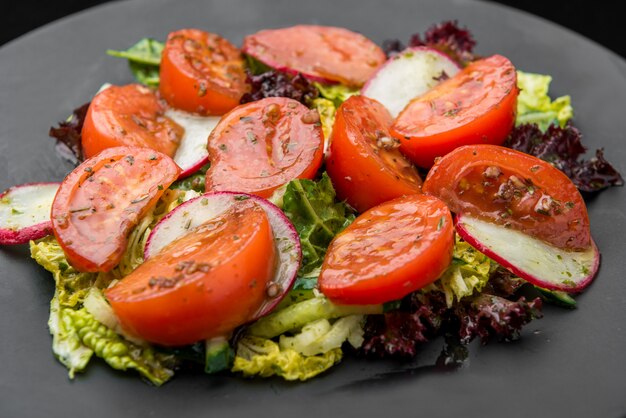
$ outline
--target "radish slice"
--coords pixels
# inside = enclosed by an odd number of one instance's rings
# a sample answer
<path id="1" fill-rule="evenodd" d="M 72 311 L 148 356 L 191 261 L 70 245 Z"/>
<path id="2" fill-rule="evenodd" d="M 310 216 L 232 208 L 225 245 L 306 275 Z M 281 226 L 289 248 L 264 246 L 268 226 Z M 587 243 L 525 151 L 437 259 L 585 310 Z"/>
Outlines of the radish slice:
<path id="1" fill-rule="evenodd" d="M 279 208 L 265 199 L 249 194 L 230 192 L 217 192 L 205 194 L 190 200 L 180 205 L 161 220 L 154 228 L 148 238 L 144 253 L 145 260 L 158 253 L 171 242 L 183 236 L 192 230 L 226 211 L 233 205 L 242 200 L 252 199 L 264 209 L 273 231 L 279 261 L 274 276 L 268 287 L 268 294 L 275 294 L 265 300 L 254 315 L 253 320 L 267 314 L 279 303 L 288 292 L 294 283 L 301 259 L 301 247 L 298 235 L 293 225 Z"/>
<path id="2" fill-rule="evenodd" d="M 456 230 L 465 241 L 515 274 L 533 284 L 545 289 L 572 292 L 579 292 L 589 285 L 595 277 L 598 271 L 600 262 L 600 253 L 592 239 L 590 248 L 583 251 L 568 251 L 551 245 L 541 240 L 532 237 L 520 231 L 507 228 L 469 216 L 459 214 L 456 220 Z"/>
<path id="3" fill-rule="evenodd" d="M 391 58 L 373 75 L 365 85 L 361 93 L 363 95 L 381 102 L 389 111 L 394 118 L 402 111 L 411 100 L 429 90 L 441 82 L 443 78 L 455 75 L 460 68 L 450 57 L 439 51 L 425 47 L 417 47 L 407 49 Z"/>
<path id="4" fill-rule="evenodd" d="M 179 110 L 169 109 L 164 114 L 173 120 L 185 129 L 184 135 L 173 159 L 182 170 L 179 179 L 187 177 L 195 172 L 208 162 L 209 153 L 208 155 L 207 145 L 208 137 L 219 121 L 221 117 L 206 117 L 197 115 Z"/>
<path id="5" fill-rule="evenodd" d="M 0 244 L 7 245 L 23 244 L 31 240 L 38 239 L 50 234 L 52 230 L 50 218 L 51 205 L 61 183 L 32 183 L 11 187 L 0 195 Z"/>

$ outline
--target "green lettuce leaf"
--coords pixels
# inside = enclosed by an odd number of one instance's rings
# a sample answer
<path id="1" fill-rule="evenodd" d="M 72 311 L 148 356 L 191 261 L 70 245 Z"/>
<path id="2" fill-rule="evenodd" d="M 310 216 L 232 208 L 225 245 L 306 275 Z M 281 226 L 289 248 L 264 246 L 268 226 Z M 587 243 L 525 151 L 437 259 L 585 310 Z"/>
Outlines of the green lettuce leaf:
<path id="1" fill-rule="evenodd" d="M 238 343 L 232 372 L 241 372 L 246 376 L 255 376 L 268 377 L 276 375 L 282 377 L 286 380 L 296 380 L 305 381 L 325 371 L 340 361 L 343 353 L 340 348 L 335 348 L 323 354 L 311 356 L 305 356 L 292 349 L 283 349 L 276 343 L 268 339 L 249 336 L 245 336 Z"/>
<path id="2" fill-rule="evenodd" d="M 516 125 L 527 123 L 533 123 L 538 125 L 541 130 L 545 131 L 550 124 L 557 124 L 562 127 L 573 117 L 573 109 L 571 105 L 571 100 L 569 96 L 562 96 L 552 101 L 548 94 L 550 84 L 552 80 L 551 76 L 517 71 L 517 82 L 520 92 L 517 101 L 517 112 Z"/>
<path id="3" fill-rule="evenodd" d="M 134 77 L 141 83 L 148 86 L 155 87 L 159 85 L 159 68 L 161 60 L 161 55 L 164 48 L 164 44 L 158 41 L 148 38 L 144 38 L 126 50 L 119 51 L 117 50 L 108 50 L 106 53 L 112 56 L 127 59 L 129 64 L 130 69 Z"/>
<path id="4" fill-rule="evenodd" d="M 344 85 L 338 84 L 329 85 L 327 84 L 314 83 L 315 87 L 319 90 L 320 96 L 333 102 L 336 108 L 337 108 L 346 100 L 351 96 L 359 94 L 360 90 L 348 87 Z"/>
<path id="5" fill-rule="evenodd" d="M 70 265 L 61 247 L 54 236 L 49 236 L 39 240 L 30 242 L 31 257 L 39 264 L 53 275 L 56 286 L 55 296 L 54 298 L 60 307 L 65 307 L 74 308 L 84 299 L 90 288 L 96 284 L 97 278 L 97 274 L 80 272 Z M 103 283 L 104 286 L 109 283 Z"/>
<path id="6" fill-rule="evenodd" d="M 73 326 L 75 334 L 83 345 L 94 352 L 97 356 L 101 358 L 111 367 L 118 370 L 125 370 L 134 369 L 151 382 L 158 386 L 164 383 L 173 376 L 174 356 L 157 352 L 149 346 L 139 346 L 124 339 L 107 327 L 96 320 L 85 308 L 75 310 L 69 310 L 65 313 Z"/>
<path id="7" fill-rule="evenodd" d="M 253 323 L 247 330 L 247 334 L 264 338 L 273 338 L 290 331 L 298 330 L 310 323 L 323 319 L 327 320 L 339 318 L 351 315 L 358 315 L 379 314 L 383 312 L 383 305 L 337 305 L 331 302 L 326 297 L 320 296 L 297 302 L 281 310 L 275 311 Z"/>
<path id="8" fill-rule="evenodd" d="M 294 180 L 288 183 L 283 199 L 283 210 L 295 227 L 300 237 L 302 246 L 303 260 L 298 276 L 305 276 L 321 265 L 328 246 L 333 237 L 351 223 L 355 219 L 354 215 L 343 202 L 339 203 L 335 202 L 335 192 L 330 179 L 325 172 L 319 181 L 300 179 Z"/>
<path id="9" fill-rule="evenodd" d="M 69 376 L 72 380 L 75 376 L 75 373 L 84 371 L 93 354 L 93 350 L 85 346 L 81 341 L 73 322 L 73 318 L 71 314 L 74 310 L 73 308 L 61 307 L 59 303 L 58 295 L 55 294 L 50 305 L 50 314 L 48 324 L 49 330 L 52 337 L 52 346 L 53 352 L 57 358 L 69 371 Z"/>
<path id="10" fill-rule="evenodd" d="M 332 131 L 335 119 L 336 109 L 335 104 L 331 100 L 323 98 L 315 98 L 311 103 L 311 108 L 317 110 L 320 116 L 320 120 L 325 140 L 324 142 L 325 144 L 324 150 L 326 151 Z"/>
<path id="11" fill-rule="evenodd" d="M 451 308 L 455 301 L 459 301 L 463 298 L 482 291 L 489 278 L 492 265 L 492 261 L 486 256 L 463 241 L 457 236 L 453 253 L 453 259 L 451 264 L 438 280 L 433 285 L 438 289 L 444 292 L 447 306 Z M 432 289 L 432 287 L 427 287 L 426 290 Z"/>

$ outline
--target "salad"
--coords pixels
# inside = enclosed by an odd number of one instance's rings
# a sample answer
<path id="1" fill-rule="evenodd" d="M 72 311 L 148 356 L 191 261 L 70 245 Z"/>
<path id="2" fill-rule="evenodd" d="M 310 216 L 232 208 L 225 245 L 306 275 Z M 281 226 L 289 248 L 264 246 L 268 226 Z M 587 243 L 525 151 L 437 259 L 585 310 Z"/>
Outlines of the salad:
<path id="1" fill-rule="evenodd" d="M 170 33 L 165 43 L 145 38 L 125 51 L 109 51 L 110 55 L 127 59 L 138 84 L 106 86 L 51 132 L 64 156 L 78 163 L 61 184 L 45 183 L 15 186 L 0 195 L 0 244 L 29 244 L 32 258 L 53 275 L 56 285 L 48 319 L 53 352 L 73 377 L 98 356 L 117 370 L 133 370 L 157 386 L 185 367 L 201 367 L 206 373 L 231 372 L 264 377 L 277 375 L 289 380 L 307 380 L 327 370 L 349 355 L 411 359 L 418 355 L 421 345 L 443 334 L 447 340 L 440 359 L 443 364 L 461 362 L 469 341 L 514 340 L 529 321 L 541 317 L 542 301 L 575 307 L 574 295 L 589 285 L 598 271 L 600 254 L 592 239 L 583 196 L 624 182 L 600 151 L 587 161 L 568 97 L 549 98 L 550 75 L 523 73 L 504 56 L 476 57 L 470 32 L 446 21 L 410 38 L 408 47 L 394 39 L 379 47 L 362 35 L 340 28 L 304 25 L 258 32 L 246 37 L 241 50 L 218 35 L 188 28 Z"/>

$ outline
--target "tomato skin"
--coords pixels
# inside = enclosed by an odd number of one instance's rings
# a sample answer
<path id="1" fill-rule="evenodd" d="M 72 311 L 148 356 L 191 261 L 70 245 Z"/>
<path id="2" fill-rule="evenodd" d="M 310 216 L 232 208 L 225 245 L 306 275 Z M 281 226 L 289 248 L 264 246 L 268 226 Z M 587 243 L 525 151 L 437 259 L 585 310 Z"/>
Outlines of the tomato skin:
<path id="1" fill-rule="evenodd" d="M 273 275 L 276 257 L 271 227 L 264 211 L 258 204 L 250 200 L 238 202 L 223 214 L 199 227 L 165 247 L 161 252 L 151 257 L 128 276 L 106 291 L 106 295 L 123 327 L 131 333 L 151 342 L 169 346 L 179 346 L 214 337 L 226 335 L 238 326 L 248 322 L 266 297 L 266 287 Z"/>
<path id="2" fill-rule="evenodd" d="M 518 91 L 515 68 L 506 57 L 495 55 L 472 63 L 454 76 L 436 86 L 428 92 L 412 101 L 398 116 L 391 128 L 392 133 L 401 143 L 400 149 L 405 155 L 419 166 L 427 168 L 431 167 L 437 157 L 441 157 L 459 146 L 475 144 L 502 144 L 514 125 Z"/>
<path id="3" fill-rule="evenodd" d="M 343 28 L 311 25 L 298 25 L 292 27 L 277 29 L 264 30 L 245 37 L 242 49 L 245 53 L 251 55 L 272 68 L 294 74 L 301 73 L 306 77 L 315 81 L 326 82 L 337 82 L 355 87 L 362 86 L 386 60 L 386 56 L 380 47 L 370 40 L 362 35 Z"/>
<path id="4" fill-rule="evenodd" d="M 133 84 L 122 86 L 111 86 L 96 95 L 89 106 L 81 133 L 81 139 L 84 153 L 86 158 L 90 158 L 107 148 L 122 146 L 134 146 L 150 148 L 172 157 L 175 153 L 184 133 L 184 129 L 169 118 L 164 116 L 165 106 L 150 89 L 138 84 Z"/>
<path id="5" fill-rule="evenodd" d="M 454 243 L 454 228 L 450 212 L 443 202 L 431 196 L 416 194 L 399 198 L 374 207 L 362 214 L 350 225 L 333 239 L 328 249 L 318 282 L 321 290 L 331 301 L 341 304 L 378 304 L 398 299 L 435 281 L 445 270 L 451 262 Z"/>
<path id="6" fill-rule="evenodd" d="M 416 169 L 399 151 L 396 146 L 397 142 L 390 136 L 389 129 L 392 122 L 392 117 L 383 105 L 376 101 L 363 96 L 353 96 L 344 102 L 337 111 L 326 168 L 339 197 L 361 212 L 386 201 L 402 196 L 421 192 L 421 179 Z"/>
<path id="7" fill-rule="evenodd" d="M 103 272 L 110 271 L 119 263 L 127 244 L 127 234 L 155 203 L 169 186 L 179 176 L 180 168 L 168 156 L 146 148 L 130 147 L 115 147 L 106 149 L 96 156 L 86 160 L 69 174 L 63 181 L 52 204 L 51 217 L 53 232 L 71 264 L 80 271 L 89 272 Z"/>
<path id="8" fill-rule="evenodd" d="M 223 38 L 218 35 L 195 29 L 182 29 L 169 34 L 165 46 L 160 67 L 160 83 L 159 88 L 161 96 L 172 106 L 189 112 L 193 112 L 205 115 L 222 115 L 238 105 L 242 95 L 248 90 L 245 81 L 244 62 L 239 49 Z"/>
<path id="9" fill-rule="evenodd" d="M 321 165 L 323 157 L 323 136 L 319 122 L 319 115 L 316 110 L 311 110 L 295 100 L 279 97 L 273 97 L 241 105 L 224 115 L 209 137 L 208 148 L 211 166 L 206 175 L 206 191 L 232 191 L 250 193 L 269 198 L 275 189 L 295 178 L 313 178 Z"/>
<path id="10" fill-rule="evenodd" d="M 589 220 L 584 200 L 576 187 L 566 175 L 549 163 L 524 153 L 496 145 L 472 145 L 458 148 L 440 159 L 431 169 L 423 185 L 423 192 L 440 198 L 447 204 L 452 212 L 470 214 L 483 220 L 519 230 L 543 240 L 559 248 L 575 250 L 587 249 L 591 244 Z"/>

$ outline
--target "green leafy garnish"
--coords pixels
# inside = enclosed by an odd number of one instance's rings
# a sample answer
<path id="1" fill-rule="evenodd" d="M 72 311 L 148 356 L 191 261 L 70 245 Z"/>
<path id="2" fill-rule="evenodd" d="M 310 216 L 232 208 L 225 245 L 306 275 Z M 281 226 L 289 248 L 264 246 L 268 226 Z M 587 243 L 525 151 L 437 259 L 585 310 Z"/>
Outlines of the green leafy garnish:
<path id="1" fill-rule="evenodd" d="M 320 96 L 324 98 L 332 101 L 337 108 L 346 100 L 351 96 L 359 94 L 360 90 L 358 89 L 348 87 L 344 85 L 338 84 L 330 85 L 318 83 L 314 83 L 315 87 L 319 90 Z"/>
<path id="2" fill-rule="evenodd" d="M 107 54 L 116 57 L 128 59 L 130 69 L 136 80 L 143 84 L 151 87 L 155 87 L 159 85 L 159 68 L 161 60 L 161 55 L 164 48 L 164 44 L 155 40 L 147 38 L 143 38 L 128 49 L 120 51 L 116 50 L 107 50 Z"/>
<path id="3" fill-rule="evenodd" d="M 517 83 L 520 90 L 517 101 L 517 110 L 516 125 L 527 123 L 536 123 L 543 132 L 552 124 L 558 125 L 562 127 L 573 117 L 573 109 L 571 105 L 571 100 L 569 96 L 562 96 L 552 101 L 548 94 L 550 84 L 552 77 L 548 75 L 534 74 L 517 71 Z"/>
<path id="4" fill-rule="evenodd" d="M 335 235 L 349 225 L 356 218 L 344 202 L 335 202 L 335 192 L 330 179 L 325 172 L 318 182 L 302 179 L 293 180 L 287 186 L 283 199 L 283 210 L 295 227 L 301 240 L 303 260 L 298 276 L 305 276 L 321 265 L 328 246 Z"/>

